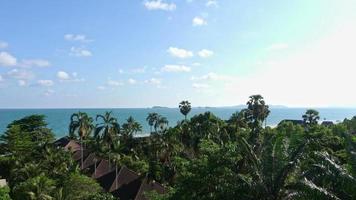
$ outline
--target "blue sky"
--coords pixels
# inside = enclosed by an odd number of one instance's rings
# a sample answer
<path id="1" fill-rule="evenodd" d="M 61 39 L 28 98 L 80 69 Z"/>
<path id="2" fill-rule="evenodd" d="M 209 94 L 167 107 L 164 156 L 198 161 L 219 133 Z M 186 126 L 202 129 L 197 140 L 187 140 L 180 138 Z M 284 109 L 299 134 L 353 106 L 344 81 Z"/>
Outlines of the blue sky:
<path id="1" fill-rule="evenodd" d="M 243 104 L 247 101 L 249 95 L 259 93 L 263 95 L 268 103 L 292 106 L 356 106 L 356 94 L 353 94 L 353 82 L 356 66 L 355 56 L 356 48 L 356 2 L 351 0 L 336 1 L 332 0 L 267 1 L 261 0 L 122 0 L 92 1 L 84 0 L 38 1 L 0 0 L 0 107 L 4 108 L 111 107 L 121 107 L 176 106 L 178 102 L 184 99 L 190 100 L 194 106 L 223 106 Z"/>

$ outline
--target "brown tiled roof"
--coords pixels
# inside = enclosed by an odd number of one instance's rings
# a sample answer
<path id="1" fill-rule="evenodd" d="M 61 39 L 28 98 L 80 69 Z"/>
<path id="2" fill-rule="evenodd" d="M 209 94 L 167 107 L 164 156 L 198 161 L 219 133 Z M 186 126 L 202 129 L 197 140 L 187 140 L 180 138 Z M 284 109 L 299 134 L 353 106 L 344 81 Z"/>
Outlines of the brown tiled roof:
<path id="1" fill-rule="evenodd" d="M 75 151 L 73 154 L 73 156 L 72 156 L 75 161 L 79 162 L 81 159 L 81 150 L 77 150 L 79 151 Z M 90 153 L 90 151 L 85 149 L 83 151 L 83 160 L 85 160 Z"/>
<path id="2" fill-rule="evenodd" d="M 111 163 L 111 166 L 109 166 L 109 162 L 106 160 L 104 159 L 100 161 L 100 164 L 99 162 L 96 170 L 96 174 L 93 173 L 91 177 L 96 179 L 108 173 L 112 170 L 114 166 Z"/>
<path id="3" fill-rule="evenodd" d="M 142 180 L 141 185 L 134 200 L 147 200 L 146 196 L 145 198 L 145 193 L 148 192 L 155 190 L 157 193 L 162 194 L 166 191 L 165 190 L 164 187 L 160 184 L 154 181 L 149 181 L 147 178 L 147 177 Z"/>
<path id="4" fill-rule="evenodd" d="M 54 145 L 57 146 L 64 148 L 66 150 L 68 150 L 74 152 L 78 150 L 80 150 L 80 144 L 79 144 L 73 140 L 71 140 L 67 137 L 63 137 L 59 139 L 54 142 Z"/>
<path id="5" fill-rule="evenodd" d="M 113 183 L 109 191 L 110 192 L 112 192 L 116 190 L 124 185 L 125 185 L 139 178 L 139 175 L 134 172 L 130 170 L 125 166 L 122 166 L 119 171 L 116 178 Z"/>
<path id="6" fill-rule="evenodd" d="M 86 158 L 83 163 L 83 165 L 81 169 L 85 169 L 89 167 L 90 166 L 95 164 L 95 158 L 97 163 L 98 164 L 101 159 L 94 154 L 96 153 L 90 153 Z"/>
<path id="7" fill-rule="evenodd" d="M 110 191 L 110 187 L 111 188 L 113 184 L 115 179 L 115 176 L 116 172 L 114 168 L 113 170 L 98 178 L 97 177 L 97 181 L 100 185 L 105 191 Z"/>
<path id="8" fill-rule="evenodd" d="M 148 181 L 147 177 L 143 177 L 132 171 L 125 166 L 120 167 L 116 176 L 115 165 L 113 164 L 109 165 L 109 161 L 98 157 L 93 153 L 88 150 L 84 149 L 83 152 L 83 172 L 87 174 L 98 181 L 99 184 L 107 191 L 112 193 L 114 197 L 117 197 L 122 200 L 146 200 L 145 193 L 154 190 L 160 193 L 164 193 L 164 187 L 158 183 L 153 181 Z M 62 147 L 73 152 L 73 156 L 72 156 L 75 161 L 80 162 L 81 156 L 80 145 L 76 142 L 65 137 L 56 141 L 54 145 Z M 137 142 L 144 142 L 148 138 L 140 138 Z M 94 158 L 98 159 L 95 166 Z"/>
<path id="9" fill-rule="evenodd" d="M 128 183 L 123 185 L 116 190 L 111 193 L 114 197 L 118 197 L 121 200 L 134 200 L 141 185 L 142 177 L 140 177 Z"/>

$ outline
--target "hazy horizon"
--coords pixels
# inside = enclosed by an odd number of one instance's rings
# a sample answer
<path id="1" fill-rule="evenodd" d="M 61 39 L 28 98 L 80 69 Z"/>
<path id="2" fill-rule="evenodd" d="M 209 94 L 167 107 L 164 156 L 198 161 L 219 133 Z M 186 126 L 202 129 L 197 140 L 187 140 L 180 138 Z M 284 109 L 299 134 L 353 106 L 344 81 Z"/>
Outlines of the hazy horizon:
<path id="1" fill-rule="evenodd" d="M 118 1 L 110 0 L 100 3 L 82 0 L 44 1 L 27 2 L 18 0 L 5 0 L 0 3 L 2 9 L 0 16 L 0 108 L 36 108 L 145 108 L 155 106 L 176 107 L 181 100 L 189 100 L 193 107 L 218 107 L 245 104 L 251 94 L 261 94 L 268 105 L 283 105 L 295 108 L 356 108 L 356 95 L 353 91 L 352 82 L 356 73 L 356 1 L 350 0 L 339 1 L 323 0 L 290 2 L 278 0 L 269 1 L 205 0 L 152 0 Z"/>

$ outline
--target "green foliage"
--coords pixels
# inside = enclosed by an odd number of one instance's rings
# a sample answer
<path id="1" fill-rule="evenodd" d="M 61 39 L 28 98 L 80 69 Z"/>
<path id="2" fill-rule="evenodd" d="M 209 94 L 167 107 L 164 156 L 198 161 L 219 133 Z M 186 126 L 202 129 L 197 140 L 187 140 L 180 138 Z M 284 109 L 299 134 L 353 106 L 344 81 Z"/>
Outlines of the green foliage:
<path id="1" fill-rule="evenodd" d="M 0 187 L 0 200 L 11 200 L 11 198 L 9 194 L 10 192 L 10 188 L 7 186 L 3 186 L 5 187 Z"/>
<path id="2" fill-rule="evenodd" d="M 102 190 L 100 186 L 92 179 L 84 175 L 81 175 L 77 173 L 72 173 L 74 174 L 71 174 L 64 180 L 63 185 L 63 194 L 69 196 L 65 199 L 72 200 L 84 200 L 89 199 L 96 195 Z"/>

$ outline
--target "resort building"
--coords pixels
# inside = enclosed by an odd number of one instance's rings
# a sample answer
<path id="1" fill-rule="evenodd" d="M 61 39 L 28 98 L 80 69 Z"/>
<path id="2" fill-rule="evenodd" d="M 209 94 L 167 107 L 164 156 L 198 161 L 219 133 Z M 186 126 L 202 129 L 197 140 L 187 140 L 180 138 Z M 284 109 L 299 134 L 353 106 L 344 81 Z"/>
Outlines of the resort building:
<path id="1" fill-rule="evenodd" d="M 112 163 L 105 159 L 101 158 L 94 153 L 89 150 L 85 149 L 83 151 L 83 165 L 81 165 L 81 154 L 80 146 L 77 142 L 66 137 L 65 137 L 53 142 L 58 147 L 64 148 L 66 150 L 72 152 L 73 158 L 80 166 L 83 173 L 96 180 L 101 186 L 104 190 L 110 193 L 115 197 L 121 200 L 146 200 L 147 198 L 145 195 L 146 192 L 155 191 L 158 193 L 162 194 L 165 192 L 165 188 L 157 182 L 148 178 L 147 175 L 142 175 L 133 171 L 129 169 L 125 166 L 118 167 L 116 172 L 116 166 Z"/>

